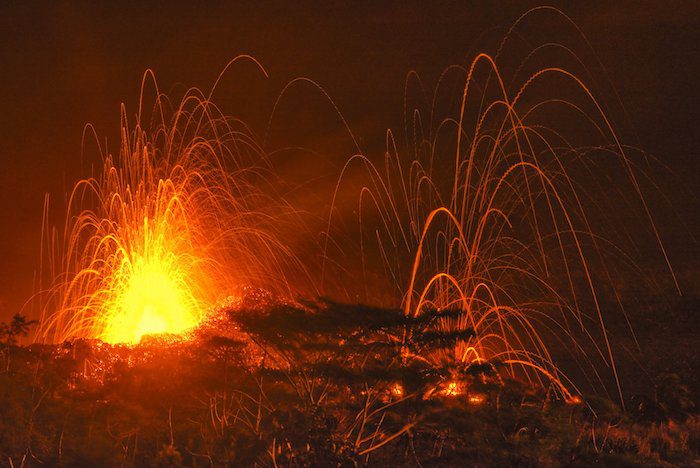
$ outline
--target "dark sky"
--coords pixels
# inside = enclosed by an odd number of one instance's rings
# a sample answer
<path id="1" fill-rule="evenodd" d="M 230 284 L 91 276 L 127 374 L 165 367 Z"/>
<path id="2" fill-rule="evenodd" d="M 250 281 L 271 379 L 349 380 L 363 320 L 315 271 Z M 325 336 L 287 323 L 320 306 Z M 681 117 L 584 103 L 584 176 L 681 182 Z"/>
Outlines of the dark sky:
<path id="1" fill-rule="evenodd" d="M 44 193 L 58 196 L 78 178 L 86 175 L 80 164 L 81 133 L 88 121 L 113 142 L 119 122 L 119 104 L 124 102 L 133 110 L 144 70 L 152 67 L 165 90 L 178 83 L 208 88 L 229 59 L 244 52 L 256 56 L 271 74 L 258 114 L 250 111 L 253 126 L 259 128 L 284 83 L 297 76 L 309 76 L 325 87 L 361 139 L 400 123 L 405 74 L 415 68 L 430 84 L 447 65 L 466 62 L 483 33 L 496 37 L 529 7 L 522 2 L 431 2 L 360 7 L 348 2 L 319 2 L 315 5 L 301 2 L 253 2 L 249 5 L 219 2 L 109 2 L 109 8 L 75 2 L 1 2 L 0 11 L 0 320 L 14 312 L 32 292 L 32 277 L 36 267 Z M 691 191 L 699 185 L 698 74 L 700 70 L 700 9 L 697 2 L 604 2 L 562 6 L 587 36 L 621 98 L 642 146 L 678 172 L 680 182 Z M 685 215 L 692 229 L 697 230 L 697 209 L 689 202 Z M 224 86 L 222 93 L 242 93 L 234 80 Z"/>

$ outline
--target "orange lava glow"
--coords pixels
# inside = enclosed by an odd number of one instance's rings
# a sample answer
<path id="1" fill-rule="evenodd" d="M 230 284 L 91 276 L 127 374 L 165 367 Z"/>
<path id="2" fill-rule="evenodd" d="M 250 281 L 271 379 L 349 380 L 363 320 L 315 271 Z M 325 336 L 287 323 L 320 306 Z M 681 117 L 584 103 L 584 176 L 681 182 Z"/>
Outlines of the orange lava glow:
<path id="1" fill-rule="evenodd" d="M 475 405 L 479 405 L 485 402 L 485 398 L 483 395 L 479 394 L 470 394 L 468 398 L 468 402 L 471 404 Z"/>
<path id="2" fill-rule="evenodd" d="M 74 195 L 86 187 L 98 190 L 102 200 L 98 211 L 86 210 L 80 213 L 70 238 L 76 246 L 86 231 L 92 234 L 82 248 L 83 255 L 74 257 L 76 263 L 67 265 L 66 270 L 74 270 L 71 280 L 60 284 L 63 302 L 55 322 L 66 320 L 58 330 L 69 337 L 97 338 L 109 343 L 137 344 L 145 334 L 179 334 L 197 325 L 204 316 L 208 306 L 215 300 L 215 293 L 220 278 L 216 275 L 208 253 L 211 247 L 202 229 L 207 221 L 201 215 L 209 202 L 206 197 L 203 204 L 194 204 L 190 194 L 199 189 L 190 185 L 188 174 L 179 172 L 191 161 L 180 161 L 178 167 L 153 158 L 155 150 L 143 144 L 140 149 L 121 156 L 121 167 L 110 158 L 106 158 L 103 178 L 99 181 L 81 181 L 74 191 Z"/>
<path id="3" fill-rule="evenodd" d="M 178 269 L 164 258 L 148 259 L 140 258 L 132 265 L 123 266 L 129 273 L 117 276 L 125 278 L 123 284 L 115 285 L 118 291 L 110 310 L 101 339 L 106 342 L 115 343 L 138 343 L 142 336 L 150 334 L 178 334 L 197 325 L 202 315 L 202 311 L 191 293 Z"/>
<path id="4" fill-rule="evenodd" d="M 575 395 L 565 401 L 569 404 L 575 405 L 578 405 L 583 403 L 583 401 L 580 396 L 576 395 Z"/>
<path id="5" fill-rule="evenodd" d="M 457 382 L 452 381 L 448 383 L 447 387 L 443 390 L 443 395 L 452 397 L 460 395 L 462 392 L 460 386 Z"/>
<path id="6" fill-rule="evenodd" d="M 266 156 L 239 121 L 226 118 L 197 90 L 190 90 L 174 110 L 162 98 L 156 86 L 154 116 L 142 115 L 145 88 L 143 88 L 136 125 L 130 127 L 123 112 L 119 151 L 116 155 L 106 154 L 97 143 L 102 166 L 100 175 L 77 181 L 69 197 L 64 230 L 59 232 L 48 223 L 48 198 L 44 210 L 44 256 L 49 264 L 42 267 L 51 283 L 44 298 L 38 340 L 57 342 L 79 338 L 99 339 L 109 343 L 137 344 L 147 334 L 180 334 L 198 325 L 215 305 L 243 286 L 261 287 L 283 298 L 291 289 L 286 274 L 299 268 L 300 263 L 279 238 L 278 228 L 285 225 L 287 212 L 271 188 Z M 152 128 L 144 128 L 141 121 L 153 121 Z M 146 85 L 151 74 L 147 71 L 142 86 Z"/>
<path id="7" fill-rule="evenodd" d="M 524 58 L 515 76 L 510 76 L 512 63 L 500 54 L 510 46 L 519 23 L 527 21 L 528 12 L 516 21 L 495 54 L 480 52 L 462 67 L 444 70 L 432 96 L 408 101 L 404 116 L 406 147 L 393 130 L 387 132 L 385 158 L 375 160 L 359 153 L 348 160 L 338 180 L 333 200 L 348 189 L 359 192 L 357 231 L 365 267 L 379 257 L 406 316 L 430 325 L 414 328 L 400 337 L 403 362 L 427 362 L 439 367 L 448 362 L 455 368 L 469 368 L 472 364 L 501 363 L 496 373 L 522 379 L 545 388 L 552 387 L 558 398 L 569 400 L 579 389 L 558 365 L 549 347 L 551 336 L 558 336 L 569 350 L 581 349 L 581 342 L 592 342 L 598 352 L 571 357 L 592 370 L 588 384 L 601 389 L 614 384 L 623 405 L 624 399 L 601 302 L 601 284 L 615 288 L 608 262 L 625 249 L 606 237 L 607 232 L 593 232 L 591 219 L 605 219 L 613 227 L 617 221 L 604 207 L 631 198 L 640 217 L 648 223 L 649 239 L 654 238 L 675 282 L 675 278 L 639 181 L 636 161 L 643 153 L 623 143 L 605 109 L 584 77 L 555 63 L 541 66 L 530 60 L 543 46 Z M 410 353 L 411 339 L 427 330 L 434 333 L 450 333 L 454 338 L 454 346 Z M 462 88 L 461 99 L 453 101 L 455 111 L 441 115 L 436 104 L 449 94 L 446 84 L 455 79 Z M 620 162 L 613 188 L 598 175 L 600 160 Z M 406 96 L 414 85 L 424 93 L 420 79 L 410 74 L 406 82 Z M 462 391 L 454 381 L 439 391 L 453 397 Z M 584 188 L 577 176 L 584 173 L 593 186 Z M 604 201 L 589 197 L 590 191 L 605 195 Z M 622 302 L 614 312 L 627 317 Z M 328 227 L 339 217 L 330 212 Z M 572 111 L 570 119 L 554 118 Z M 601 368 L 611 369 L 605 377 L 597 370 Z M 381 220 L 373 224 L 365 221 L 374 217 Z M 571 144 L 573 135 L 581 147 Z"/>

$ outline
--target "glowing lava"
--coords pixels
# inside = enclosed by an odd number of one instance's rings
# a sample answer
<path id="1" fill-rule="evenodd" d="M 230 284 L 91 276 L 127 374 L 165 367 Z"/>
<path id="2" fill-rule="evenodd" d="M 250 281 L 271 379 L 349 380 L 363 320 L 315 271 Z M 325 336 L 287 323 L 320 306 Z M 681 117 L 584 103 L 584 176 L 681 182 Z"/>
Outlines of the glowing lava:
<path id="1" fill-rule="evenodd" d="M 471 404 L 475 405 L 479 405 L 485 402 L 485 396 L 481 394 L 470 394 L 468 398 L 468 402 Z"/>
<path id="2" fill-rule="evenodd" d="M 559 63 L 542 66 L 540 53 L 559 42 L 543 43 L 522 59 L 514 76 L 510 76 L 515 49 L 506 53 L 520 23 L 525 23 L 530 11 L 517 20 L 494 54 L 479 53 L 464 67 L 450 67 L 442 73 L 431 99 L 415 72 L 407 74 L 402 138 L 392 130 L 387 131 L 384 158 L 371 158 L 359 152 L 347 161 L 336 185 L 332 204 L 344 197 L 345 187 L 358 194 L 356 233 L 365 278 L 384 277 L 386 282 L 365 281 L 365 295 L 370 301 L 392 288 L 407 317 L 416 323 L 398 338 L 404 362 L 427 362 L 438 368 L 468 369 L 472 364 L 499 363 L 497 374 L 520 378 L 549 388 L 566 401 L 581 391 L 557 365 L 549 344 L 557 341 L 554 353 L 568 354 L 588 376 L 592 389 L 616 388 L 622 405 L 624 400 L 604 313 L 602 284 L 615 291 L 616 258 L 632 263 L 639 246 L 627 249 L 642 232 L 628 232 L 617 211 L 608 208 L 621 204 L 649 223 L 645 234 L 656 241 L 675 283 L 675 278 L 639 181 L 646 154 L 624 144 L 586 75 L 561 67 Z M 412 344 L 427 332 L 429 336 L 448 334 L 451 346 L 431 348 Z M 347 249 L 332 246 L 327 235 L 324 258 L 348 258 Z M 450 97 L 457 82 L 463 91 L 443 116 L 437 104 Z M 332 205 L 327 225 L 345 225 L 343 215 Z M 457 382 L 448 382 L 441 394 L 452 397 L 463 393 Z M 613 310 L 628 321 L 620 293 L 613 292 L 618 304 Z M 598 352 L 583 353 L 581 343 L 590 343 Z M 598 370 L 610 369 L 609 380 Z M 375 259 L 380 259 L 383 270 L 374 267 Z M 324 273 L 334 268 L 326 261 Z M 606 166 L 614 160 L 615 170 Z"/>
<path id="3" fill-rule="evenodd" d="M 457 382 L 453 381 L 452 381 L 448 383 L 448 385 L 443 389 L 443 393 L 445 396 L 449 396 L 451 397 L 460 395 L 462 392 L 462 390 Z"/>
<path id="4" fill-rule="evenodd" d="M 156 89 L 156 99 L 152 116 L 143 114 L 143 88 L 136 125 L 130 127 L 122 111 L 120 150 L 115 155 L 107 154 L 97 143 L 101 168 L 99 175 L 78 181 L 67 199 L 66 221 L 62 232 L 50 226 L 48 200 L 45 207 L 42 273 L 50 283 L 42 299 L 42 315 L 37 338 L 42 341 L 60 342 L 77 338 L 101 339 L 105 342 L 135 344 L 146 334 L 179 334 L 199 324 L 211 307 L 241 286 L 263 287 L 281 297 L 292 290 L 286 275 L 292 271 L 298 279 L 303 266 L 279 238 L 279 230 L 293 215 L 274 190 L 266 156 L 239 120 L 226 118 L 197 89 L 189 90 L 176 109 Z M 151 120 L 151 128 L 141 125 Z"/>
<path id="5" fill-rule="evenodd" d="M 138 343 L 144 334 L 181 333 L 197 325 L 200 320 L 202 312 L 187 286 L 169 262 L 163 259 L 139 259 L 129 270 L 125 288 L 116 298 L 111 311 L 108 315 L 106 326 L 101 338 L 104 341 L 114 343 Z"/>

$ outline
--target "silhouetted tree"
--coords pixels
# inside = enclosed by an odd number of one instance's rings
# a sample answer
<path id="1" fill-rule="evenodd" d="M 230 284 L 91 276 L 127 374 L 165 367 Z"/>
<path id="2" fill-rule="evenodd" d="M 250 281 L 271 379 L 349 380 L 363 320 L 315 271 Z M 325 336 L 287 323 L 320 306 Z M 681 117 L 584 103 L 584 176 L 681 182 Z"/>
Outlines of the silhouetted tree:
<path id="1" fill-rule="evenodd" d="M 4 342 L 6 350 L 6 371 L 9 371 L 10 367 L 10 358 L 11 348 L 18 343 L 18 337 L 22 337 L 27 336 L 32 325 L 36 324 L 37 320 L 29 320 L 24 316 L 18 313 L 13 316 L 13 317 L 9 324 L 5 322 L 0 323 L 0 339 Z"/>

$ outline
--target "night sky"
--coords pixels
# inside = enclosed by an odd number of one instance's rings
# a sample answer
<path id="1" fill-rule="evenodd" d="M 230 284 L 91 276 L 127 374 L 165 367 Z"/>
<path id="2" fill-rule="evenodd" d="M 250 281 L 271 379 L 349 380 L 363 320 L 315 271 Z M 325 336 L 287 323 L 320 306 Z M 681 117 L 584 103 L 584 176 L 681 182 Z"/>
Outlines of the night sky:
<path id="1" fill-rule="evenodd" d="M 43 199 L 46 192 L 59 200 L 76 179 L 89 175 L 89 167 L 80 161 L 82 127 L 91 122 L 116 150 L 120 103 L 124 103 L 133 115 L 144 69 L 153 68 L 163 91 L 180 83 L 207 89 L 230 58 L 245 52 L 259 58 L 271 76 L 255 93 L 256 104 L 240 85 L 254 79 L 250 69 L 226 81 L 221 91 L 224 112 L 231 106 L 262 133 L 274 99 L 286 82 L 299 75 L 313 78 L 329 93 L 360 140 L 368 145 L 387 128 L 400 125 L 406 72 L 415 68 L 430 85 L 447 65 L 469 61 L 485 36 L 498 37 L 528 7 L 522 2 L 427 2 L 364 8 L 345 2 L 320 2 L 316 5 L 297 2 L 293 9 L 286 2 L 242 5 L 207 2 L 189 6 L 182 2 L 126 2 L 105 8 L 76 2 L 2 2 L 0 8 L 0 310 L 0 320 L 16 312 L 32 293 L 32 278 L 37 265 Z M 700 9 L 697 2 L 583 2 L 562 8 L 586 34 L 620 97 L 641 145 L 677 173 L 677 185 L 685 190 L 669 194 L 687 223 L 689 234 L 698 234 L 698 204 L 686 194 L 694 192 L 700 181 L 699 136 Z M 686 246 L 690 235 L 667 234 L 675 262 L 697 267 L 696 249 Z"/>

